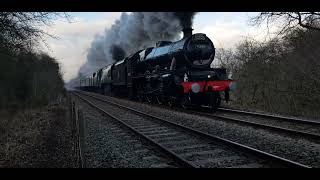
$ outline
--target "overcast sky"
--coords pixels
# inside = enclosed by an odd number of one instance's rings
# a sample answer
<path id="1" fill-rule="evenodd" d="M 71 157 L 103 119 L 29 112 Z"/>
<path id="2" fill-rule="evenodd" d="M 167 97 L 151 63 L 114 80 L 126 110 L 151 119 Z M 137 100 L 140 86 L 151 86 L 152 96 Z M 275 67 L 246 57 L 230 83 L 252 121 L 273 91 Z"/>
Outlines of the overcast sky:
<path id="1" fill-rule="evenodd" d="M 85 63 L 88 50 L 92 41 L 97 34 L 101 34 L 104 30 L 109 28 L 120 16 L 122 12 L 93 12 L 91 13 L 87 12 L 83 13 L 80 12 L 76 13 L 69 13 L 72 17 L 71 23 L 64 19 L 56 20 L 52 26 L 45 28 L 48 32 L 59 37 L 59 39 L 48 38 L 46 42 L 50 46 L 44 50 L 57 59 L 61 65 L 64 79 L 67 83 L 71 79 L 77 76 L 79 68 Z M 249 12 L 201 12 L 195 15 L 193 27 L 195 33 L 200 32 L 206 34 L 213 42 L 217 48 L 234 48 L 239 41 L 246 37 L 252 37 L 259 40 L 266 38 L 266 27 L 257 28 L 249 25 L 249 19 L 259 13 Z"/>

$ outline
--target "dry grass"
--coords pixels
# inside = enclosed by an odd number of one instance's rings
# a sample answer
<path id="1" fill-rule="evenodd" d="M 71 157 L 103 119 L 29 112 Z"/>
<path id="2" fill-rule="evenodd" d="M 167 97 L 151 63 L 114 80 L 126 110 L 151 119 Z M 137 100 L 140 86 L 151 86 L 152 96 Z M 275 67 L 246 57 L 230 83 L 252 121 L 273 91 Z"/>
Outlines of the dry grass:
<path id="1" fill-rule="evenodd" d="M 0 167 L 75 167 L 76 162 L 74 162 L 74 136 L 72 133 L 73 126 L 72 121 L 69 121 L 68 107 L 61 105 L 55 105 L 47 107 L 35 109 L 21 110 L 16 112 L 4 111 L 5 110 L 0 111 L 0 142 L 1 146 L 0 149 Z"/>
<path id="2" fill-rule="evenodd" d="M 25 150 L 31 148 L 33 144 L 36 144 L 40 134 L 41 130 L 38 124 L 42 121 L 36 121 L 36 117 L 41 114 L 36 112 L 41 110 L 37 109 L 35 110 L 21 110 L 14 113 L 15 114 L 4 111 L 1 112 L 1 144 L 3 145 L 1 151 L 1 160 L 4 161 L 3 165 L 5 166 L 12 167 L 24 158 Z"/>

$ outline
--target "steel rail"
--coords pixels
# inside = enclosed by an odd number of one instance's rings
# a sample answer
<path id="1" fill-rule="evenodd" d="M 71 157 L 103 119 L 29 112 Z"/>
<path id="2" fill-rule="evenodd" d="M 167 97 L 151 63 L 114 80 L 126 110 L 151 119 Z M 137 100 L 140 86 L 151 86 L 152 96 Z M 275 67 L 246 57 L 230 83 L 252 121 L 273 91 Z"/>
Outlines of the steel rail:
<path id="1" fill-rule="evenodd" d="M 228 117 L 221 115 L 219 115 L 208 113 L 193 111 L 189 111 L 192 113 L 198 115 L 212 118 L 216 118 L 228 121 L 230 121 L 247 125 L 255 127 L 258 127 L 263 129 L 267 129 L 282 133 L 289 133 L 289 135 L 298 135 L 299 137 L 303 137 L 305 138 L 314 140 L 319 141 L 320 139 L 320 134 L 316 134 L 302 131 L 286 128 L 263 124 L 260 123 L 243 120 L 236 118 L 232 117 Z"/>
<path id="2" fill-rule="evenodd" d="M 288 117 L 276 115 L 267 114 L 263 113 L 253 112 L 245 111 L 236 109 L 222 108 L 218 108 L 218 110 L 227 112 L 231 112 L 235 113 L 251 115 L 263 117 L 268 118 L 278 119 L 287 121 L 292 122 L 302 123 L 307 124 L 316 125 L 320 125 L 320 122 L 310 120 L 306 120 L 292 117 Z"/>

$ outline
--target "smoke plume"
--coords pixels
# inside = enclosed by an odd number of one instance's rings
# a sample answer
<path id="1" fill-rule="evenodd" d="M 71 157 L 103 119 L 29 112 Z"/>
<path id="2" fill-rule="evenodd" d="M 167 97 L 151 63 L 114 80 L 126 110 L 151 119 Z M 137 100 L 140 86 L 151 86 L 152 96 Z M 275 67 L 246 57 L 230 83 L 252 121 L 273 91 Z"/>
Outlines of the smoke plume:
<path id="1" fill-rule="evenodd" d="M 181 28 L 191 28 L 193 23 L 193 18 L 196 13 L 194 12 L 175 12 L 174 15 L 177 19 L 178 18 L 179 21 L 181 26 L 183 27 Z"/>
<path id="2" fill-rule="evenodd" d="M 157 41 L 166 40 L 171 41 L 178 40 L 182 29 L 188 27 L 192 27 L 192 20 L 195 14 L 194 12 L 135 12 L 131 13 L 122 13 L 121 17 L 110 28 L 105 30 L 104 34 L 96 37 L 91 44 L 91 46 L 87 55 L 87 62 L 80 68 L 79 75 L 92 73 L 98 69 L 116 61 L 118 61 L 131 54 L 141 49 L 154 46 Z"/>

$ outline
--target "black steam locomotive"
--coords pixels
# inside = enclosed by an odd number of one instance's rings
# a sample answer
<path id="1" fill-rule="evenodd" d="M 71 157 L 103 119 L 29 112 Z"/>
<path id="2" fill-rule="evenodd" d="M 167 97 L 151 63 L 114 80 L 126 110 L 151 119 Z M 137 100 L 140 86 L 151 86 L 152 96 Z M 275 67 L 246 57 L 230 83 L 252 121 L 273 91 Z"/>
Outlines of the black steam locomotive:
<path id="1" fill-rule="evenodd" d="M 222 94 L 227 102 L 229 99 L 229 91 L 232 85 L 232 80 L 228 79 L 225 68 L 212 68 L 210 67 L 215 55 L 215 48 L 211 40 L 203 33 L 192 34 L 192 28 L 182 30 L 184 34 L 184 38 L 176 42 L 162 41 L 158 42 L 156 46 L 141 50 L 127 57 L 120 61 L 105 67 L 92 74 L 91 76 L 80 80 L 80 84 L 79 89 L 87 91 L 93 91 L 108 95 L 124 95 L 132 99 L 160 103 L 165 103 L 171 106 L 179 104 L 184 107 L 193 106 L 207 106 L 216 109 L 220 104 Z"/>

